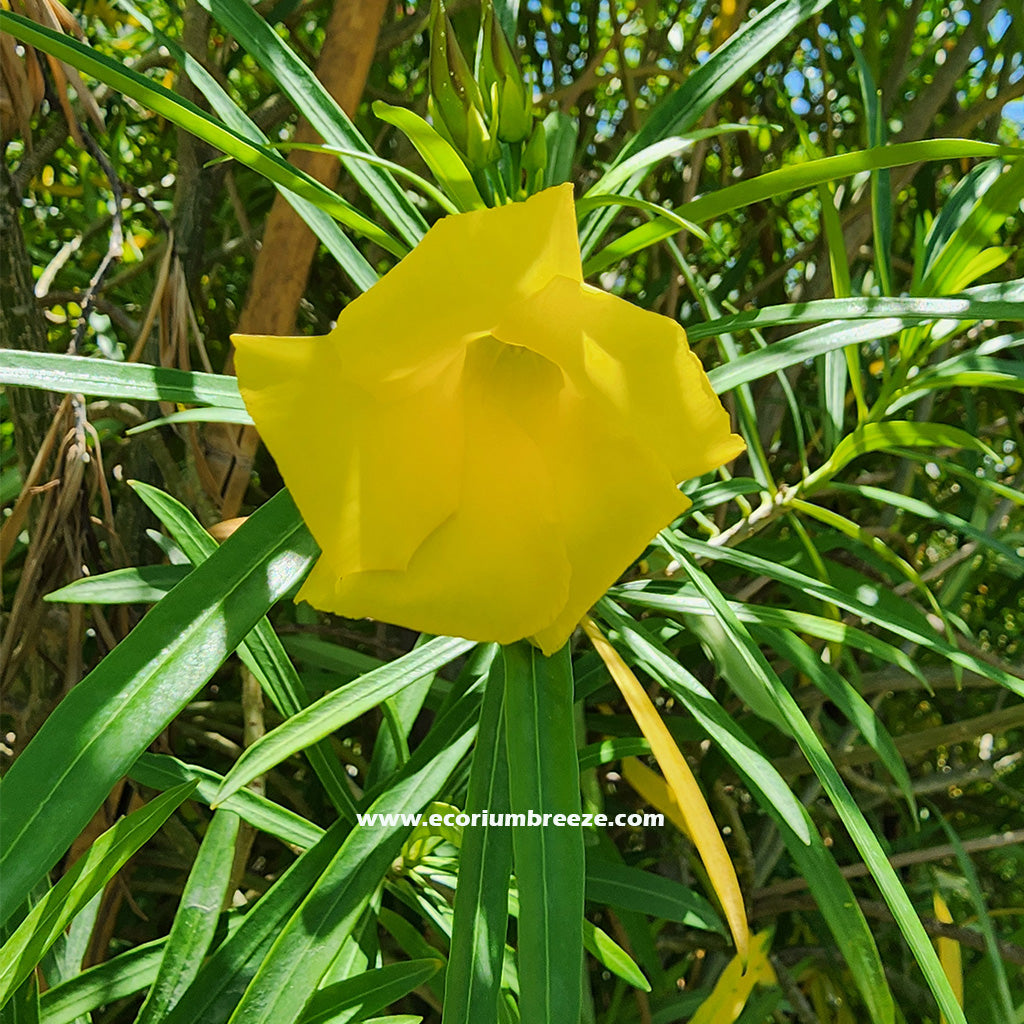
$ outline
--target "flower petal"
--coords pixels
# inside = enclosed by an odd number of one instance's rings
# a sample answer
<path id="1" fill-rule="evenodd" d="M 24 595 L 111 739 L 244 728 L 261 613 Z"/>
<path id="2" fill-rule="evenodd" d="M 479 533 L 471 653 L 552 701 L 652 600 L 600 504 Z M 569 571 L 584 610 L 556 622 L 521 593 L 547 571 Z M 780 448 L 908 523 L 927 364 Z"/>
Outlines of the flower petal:
<path id="1" fill-rule="evenodd" d="M 436 373 L 402 401 L 382 401 L 345 377 L 343 361 L 328 339 L 235 336 L 237 368 L 244 400 L 276 462 L 333 575 L 373 569 L 403 569 L 423 540 L 454 512 L 460 498 L 463 424 L 455 400 L 461 372 L 461 357 L 450 362 L 445 373 Z"/>
<path id="2" fill-rule="evenodd" d="M 711 386 L 697 357 L 689 350 L 683 330 L 675 321 L 573 280 L 561 277 L 553 279 L 544 289 L 510 309 L 493 333 L 503 341 L 527 346 L 560 364 L 574 383 L 619 416 L 623 430 L 630 432 L 649 450 L 660 452 L 675 482 L 697 477 L 735 458 L 746 447 L 742 439 L 730 431 L 729 416 Z"/>
<path id="3" fill-rule="evenodd" d="M 320 607 L 350 617 L 369 616 L 423 631 L 506 644 L 541 630 L 559 614 L 568 600 L 570 572 L 564 529 L 557 520 L 552 500 L 552 485 L 545 458 L 535 440 L 515 421 L 524 409 L 532 417 L 554 416 L 563 377 L 556 367 L 530 352 L 511 350 L 489 337 L 469 345 L 461 391 L 461 407 L 465 416 L 464 481 L 458 510 L 434 531 L 414 554 L 405 572 L 368 571 L 330 579 L 317 567 L 298 596 Z"/>
<path id="4" fill-rule="evenodd" d="M 346 375 L 378 394 L 415 388 L 423 366 L 446 360 L 472 338 L 489 331 L 507 308 L 546 286 L 557 275 L 581 282 L 582 275 L 571 184 L 541 192 L 524 202 L 446 217 L 434 224 L 413 251 L 370 289 L 346 307 L 329 337 L 344 360 Z"/>
<path id="5" fill-rule="evenodd" d="M 557 475 L 554 490 L 558 518 L 565 524 L 567 555 L 572 568 L 569 592 L 565 605 L 547 626 L 530 635 L 546 655 L 560 649 L 589 608 L 643 551 L 654 534 L 687 508 L 690 501 L 678 491 L 671 476 L 658 454 L 622 432 L 620 423 L 611 422 L 586 394 L 569 387 L 563 394 L 563 409 L 559 431 L 553 432 L 543 450 L 552 474 Z"/>

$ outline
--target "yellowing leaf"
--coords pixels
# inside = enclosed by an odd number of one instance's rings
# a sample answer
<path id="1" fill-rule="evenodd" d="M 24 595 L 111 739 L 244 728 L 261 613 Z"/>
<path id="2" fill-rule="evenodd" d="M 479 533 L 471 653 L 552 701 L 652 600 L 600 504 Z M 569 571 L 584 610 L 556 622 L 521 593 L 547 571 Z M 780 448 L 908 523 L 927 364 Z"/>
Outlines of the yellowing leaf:
<path id="1" fill-rule="evenodd" d="M 775 974 L 767 955 L 769 934 L 766 930 L 753 937 L 748 958 L 736 955 L 725 968 L 708 998 L 704 1001 L 690 1020 L 689 1024 L 734 1024 L 740 1015 L 755 986 L 759 984 L 770 985 L 776 982 Z"/>
<path id="2" fill-rule="evenodd" d="M 959 941 L 940 936 L 936 941 L 937 950 L 942 967 L 959 1005 L 963 1007 L 964 993 L 964 984 L 962 964 L 962 951 Z M 937 921 L 948 924 L 955 923 L 947 905 L 940 893 L 936 890 L 933 894 L 933 903 Z M 941 1024 L 946 1024 L 946 1017 L 940 1016 Z"/>
<path id="3" fill-rule="evenodd" d="M 663 810 L 693 841 L 724 912 L 740 959 L 745 961 L 748 952 L 750 935 L 741 891 L 736 873 L 716 823 L 696 780 L 656 709 L 636 677 L 590 617 L 583 620 L 584 629 L 611 674 L 643 734 L 651 744 L 652 752 L 665 776 L 665 783 L 633 758 L 624 760 L 624 772 L 627 778 L 649 802 Z"/>

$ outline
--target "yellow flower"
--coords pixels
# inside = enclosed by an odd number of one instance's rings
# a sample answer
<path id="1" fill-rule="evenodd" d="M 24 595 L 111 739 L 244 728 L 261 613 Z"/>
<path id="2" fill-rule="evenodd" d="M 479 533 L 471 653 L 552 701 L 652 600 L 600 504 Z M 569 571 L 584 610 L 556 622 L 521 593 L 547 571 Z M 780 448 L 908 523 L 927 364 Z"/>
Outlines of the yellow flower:
<path id="1" fill-rule="evenodd" d="M 447 217 L 433 226 L 416 249 L 378 283 L 344 309 L 331 333 L 322 337 L 280 338 L 236 335 L 237 369 L 242 396 L 323 554 L 296 599 L 348 617 L 370 617 L 427 632 L 505 644 L 528 636 L 548 654 L 560 648 L 582 617 L 653 536 L 689 504 L 675 484 L 717 468 L 744 448 L 677 323 L 583 284 L 571 185 L 562 185 L 520 203 Z"/>

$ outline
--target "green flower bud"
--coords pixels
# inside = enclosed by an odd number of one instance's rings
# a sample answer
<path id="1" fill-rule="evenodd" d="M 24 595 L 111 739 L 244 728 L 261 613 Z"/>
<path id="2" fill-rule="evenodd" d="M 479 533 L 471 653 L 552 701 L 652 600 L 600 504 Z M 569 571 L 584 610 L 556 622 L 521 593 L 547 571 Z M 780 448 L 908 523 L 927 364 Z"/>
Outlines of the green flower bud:
<path id="1" fill-rule="evenodd" d="M 430 25 L 430 94 L 428 98 L 428 109 L 436 130 L 459 151 L 473 168 L 482 168 L 498 156 L 498 140 L 488 125 L 490 103 L 486 102 L 459 45 L 442 0 L 432 0 Z"/>
<path id="2" fill-rule="evenodd" d="M 534 130 L 526 146 L 523 154 L 522 167 L 525 178 L 525 192 L 529 195 L 539 192 L 544 186 L 544 179 L 547 162 L 547 152 L 546 133 L 542 124 L 538 124 Z"/>
<path id="3" fill-rule="evenodd" d="M 480 54 L 480 75 L 485 108 L 492 122 L 497 121 L 497 138 L 506 143 L 520 143 L 528 137 L 533 123 L 532 89 L 524 81 L 518 60 L 494 13 L 492 0 L 483 0 L 482 42 Z"/>

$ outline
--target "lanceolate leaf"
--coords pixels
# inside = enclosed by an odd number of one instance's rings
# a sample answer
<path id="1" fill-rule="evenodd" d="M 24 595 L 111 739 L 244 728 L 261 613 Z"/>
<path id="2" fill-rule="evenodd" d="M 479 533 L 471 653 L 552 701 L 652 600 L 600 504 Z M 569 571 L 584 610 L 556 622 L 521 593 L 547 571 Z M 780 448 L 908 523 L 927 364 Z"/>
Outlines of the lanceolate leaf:
<path id="1" fill-rule="evenodd" d="M 664 533 L 663 537 L 675 548 L 692 556 L 727 562 L 750 572 L 763 574 L 797 590 L 847 610 L 893 634 L 941 655 L 952 663 L 990 679 L 1024 696 L 1024 680 L 955 647 L 932 630 L 923 628 L 921 621 L 906 613 L 894 615 L 890 609 L 884 615 L 859 597 L 774 561 L 737 549 L 710 545 L 690 538 Z M 618 589 L 623 598 L 644 607 L 686 610 L 694 609 L 689 596 L 681 591 L 677 584 L 670 588 L 660 584 L 648 585 L 642 583 L 624 585 Z M 802 615 L 788 610 L 780 617 L 781 609 L 761 607 L 754 613 L 763 622 L 784 621 L 789 617 Z M 795 624 L 800 620 L 789 618 L 790 623 Z M 850 635 L 836 632 L 835 637 Z M 857 644 L 865 643 L 862 637 Z"/>
<path id="2" fill-rule="evenodd" d="M 43 1016 L 48 1024 L 73 1024 L 86 1013 L 140 991 L 152 982 L 161 961 L 166 937 L 136 947 L 82 973 L 44 993 L 40 1001 Z"/>
<path id="3" fill-rule="evenodd" d="M 935 998 L 950 1024 L 968 1024 L 951 990 L 934 950 L 907 894 L 874 833 L 793 697 L 784 687 L 758 647 L 704 572 L 684 557 L 681 566 L 703 595 L 713 606 L 729 642 L 745 660 L 752 678 L 763 687 L 784 717 L 802 752 L 812 766 L 880 889 Z"/>
<path id="4" fill-rule="evenodd" d="M 705 898 L 676 881 L 658 874 L 605 860 L 593 853 L 587 857 L 586 898 L 595 902 L 679 922 L 687 926 L 724 934 L 723 925 L 711 905 Z"/>
<path id="5" fill-rule="evenodd" d="M 195 105 L 160 85 L 138 74 L 119 62 L 62 33 L 50 30 L 8 11 L 0 11 L 0 25 L 14 37 L 76 67 L 156 112 L 278 184 L 313 203 L 353 230 L 366 236 L 394 255 L 402 256 L 409 250 L 371 220 L 313 178 L 294 168 L 276 152 L 257 143 L 215 119 Z"/>
<path id="6" fill-rule="evenodd" d="M 238 648 L 239 657 L 259 681 L 261 686 L 282 715 L 293 715 L 308 703 L 306 690 L 268 620 L 263 617 Z M 136 481 L 131 484 L 138 495 L 165 525 L 185 556 L 195 564 L 203 562 L 217 550 L 217 544 L 183 505 L 170 496 L 154 487 Z M 351 820 L 354 816 L 354 804 L 349 791 L 347 778 L 337 756 L 326 743 L 309 747 L 307 755 L 331 800 L 342 815 Z"/>
<path id="7" fill-rule="evenodd" d="M 412 826 L 379 823 L 374 826 L 356 825 L 304 901 L 280 933 L 231 1018 L 232 1024 L 292 1024 L 300 1018 L 307 1000 L 330 965 L 400 850 Z M 470 746 L 475 734 L 478 703 L 471 695 L 461 701 L 435 727 L 404 768 L 401 777 L 366 812 L 378 814 L 410 814 L 420 811 L 437 795 Z"/>
<path id="8" fill-rule="evenodd" d="M 819 159 L 789 166 L 713 192 L 677 207 L 674 211 L 678 216 L 699 224 L 740 208 L 860 172 L 895 167 L 920 161 L 967 157 L 985 157 L 1018 152 L 992 144 L 959 139 L 932 139 L 919 142 L 904 143 Z M 628 232 L 608 245 L 585 263 L 585 274 L 595 274 L 625 257 L 676 233 L 679 226 L 673 221 L 657 219 Z"/>
<path id="9" fill-rule="evenodd" d="M 464 831 L 455 897 L 450 957 L 446 972 L 443 1013 L 445 1024 L 460 1024 L 469 1020 L 479 1024 L 496 1024 L 498 1014 L 508 914 L 508 893 L 512 863 L 512 841 L 508 829 L 481 827 Z M 500 814 L 509 810 L 509 777 L 504 719 L 504 660 L 497 656 L 493 661 L 486 685 L 469 784 L 466 812 Z"/>
<path id="10" fill-rule="evenodd" d="M 799 363 L 815 356 L 851 345 L 878 340 L 898 334 L 909 321 L 891 318 L 857 321 L 840 325 L 838 321 L 822 325 L 784 339 L 757 351 L 731 359 L 710 371 L 708 377 L 716 393 L 724 394 L 745 384 Z"/>
<path id="11" fill-rule="evenodd" d="M 158 796 L 143 807 L 122 819 L 101 835 L 34 907 L 0 950 L 0 1007 L 8 1001 L 22 982 L 30 975 L 44 954 L 74 917 L 106 884 L 121 867 L 159 828 L 195 787 L 195 783 L 186 783 Z M 5 803 L 11 794 L 5 791 Z"/>
<path id="12" fill-rule="evenodd" d="M 942 447 L 961 448 L 980 452 L 998 461 L 1000 456 L 983 441 L 963 429 L 939 423 L 906 421 L 869 422 L 858 427 L 841 441 L 826 463 L 802 482 L 801 489 L 806 493 L 812 493 L 819 481 L 828 479 L 837 473 L 849 462 L 863 454 L 902 447 Z"/>
<path id="13" fill-rule="evenodd" d="M 472 641 L 449 638 L 438 638 L 334 691 L 295 714 L 285 723 L 248 747 L 225 778 L 222 788 L 215 798 L 218 803 L 292 754 L 311 745 L 379 704 L 388 697 L 453 660 L 474 646 Z"/>
<path id="14" fill-rule="evenodd" d="M 103 398 L 209 405 L 244 412 L 244 405 L 234 377 L 179 370 L 142 364 L 120 363 L 104 359 L 5 349 L 0 351 L 0 383 Z"/>
<path id="15" fill-rule="evenodd" d="M 708 736 L 741 775 L 762 808 L 773 818 L 798 871 L 804 876 L 850 968 L 861 995 L 875 1024 L 894 1024 L 893 1003 L 874 939 L 849 887 L 813 825 L 812 820 L 772 764 L 705 687 L 661 647 L 642 625 L 625 614 L 606 598 L 598 604 L 598 611 L 640 666 L 663 685 L 703 726 Z"/>
<path id="16" fill-rule="evenodd" d="M 284 926 L 336 854 L 350 829 L 347 822 L 339 821 L 313 846 L 298 858 L 246 914 L 235 932 L 215 950 L 165 1019 L 161 1024 L 195 1024 L 199 1021 L 220 1024 L 227 1021 L 263 959 Z"/>
<path id="17" fill-rule="evenodd" d="M 367 1020 L 366 1015 L 387 1007 L 433 977 L 444 964 L 440 959 L 420 959 L 386 965 L 324 987 L 314 994 L 301 1019 L 301 1024 L 346 1024 L 350 1021 Z"/>
<path id="18" fill-rule="evenodd" d="M 469 171 L 456 151 L 429 123 L 413 111 L 377 100 L 373 105 L 373 110 L 377 117 L 401 130 L 413 144 L 437 181 L 445 188 L 460 210 L 465 211 L 482 208 L 486 206 L 475 184 Z"/>
<path id="19" fill-rule="evenodd" d="M 200 688 L 275 601 L 307 572 L 318 552 L 287 492 L 281 492 L 254 514 L 208 561 L 198 567 L 143 619 L 136 629 L 66 696 L 11 767 L 1 784 L 0 819 L 4 840 L 0 869 L 4 877 L 0 919 L 5 920 L 81 831 L 117 781 Z"/>
<path id="20" fill-rule="evenodd" d="M 221 908 L 224 904 L 231 873 L 240 821 L 239 817 L 230 811 L 220 810 L 215 813 L 209 823 L 186 883 L 171 928 L 158 973 L 137 1018 L 137 1024 L 153 1024 L 163 1020 L 169 1008 L 175 1004 L 197 974 L 212 942 Z"/>
<path id="21" fill-rule="evenodd" d="M 277 81 L 285 95 L 302 97 L 302 112 L 328 144 L 359 152 L 374 153 L 344 111 L 328 92 L 316 76 L 283 41 L 270 25 L 244 0 L 199 0 L 200 4 L 249 51 L 263 69 Z M 389 172 L 360 160 L 343 156 L 342 161 L 364 192 L 384 214 L 409 246 L 414 246 L 425 231 L 427 224 Z"/>
<path id="22" fill-rule="evenodd" d="M 324 836 L 324 829 L 292 811 L 249 789 L 242 789 L 222 804 L 222 809 L 235 813 L 242 819 L 261 831 L 302 849 L 309 849 Z M 213 771 L 194 765 L 189 765 L 169 755 L 143 753 L 128 772 L 130 778 L 142 785 L 153 789 L 162 790 L 187 782 L 197 782 L 196 799 L 209 804 L 224 778 Z"/>
<path id="23" fill-rule="evenodd" d="M 969 290 L 959 295 L 938 298 L 916 297 L 857 297 L 829 299 L 767 307 L 743 312 L 686 327 L 690 341 L 716 336 L 721 333 L 791 324 L 831 320 L 881 319 L 894 317 L 907 321 L 914 319 L 927 320 L 1024 320 L 1024 282 L 1009 282 L 999 297 L 989 298 L 988 286 Z"/>
<path id="24" fill-rule="evenodd" d="M 181 565 L 158 565 L 138 568 L 119 569 L 96 576 L 84 577 L 44 596 L 44 600 L 51 602 L 90 604 L 103 604 L 156 603 L 187 576 L 192 567 Z"/>
<path id="25" fill-rule="evenodd" d="M 736 32 L 703 63 L 691 69 L 681 85 L 658 104 L 637 133 L 618 153 L 614 167 L 664 139 L 681 134 L 696 124 L 708 108 L 736 82 L 754 67 L 800 23 L 828 5 L 831 0 L 776 0 Z M 593 216 L 581 239 L 581 246 L 585 260 L 614 218 L 614 211 L 606 211 Z M 618 186 L 620 191 L 627 194 L 635 189 L 643 177 L 644 171 L 640 170 Z"/>
<path id="26" fill-rule="evenodd" d="M 239 108 L 205 67 L 172 39 L 161 33 L 143 11 L 127 0 L 121 0 L 121 4 L 150 32 L 154 42 L 167 49 L 225 124 L 253 142 L 262 145 L 268 142 L 267 138 L 251 119 Z M 360 288 L 365 290 L 377 280 L 378 275 L 335 221 L 316 205 L 287 190 L 282 190 L 284 197 L 325 245 L 338 262 Z"/>
<path id="27" fill-rule="evenodd" d="M 582 830 L 578 827 L 516 828 L 513 837 L 514 859 L 520 899 L 519 954 L 520 1007 L 523 1020 L 544 1024 L 578 1020 L 581 1002 L 582 932 L 585 869 Z M 569 645 L 548 659 L 524 641 L 505 648 L 506 697 L 505 714 L 508 749 L 511 810 L 520 813 L 580 814 L 580 795 L 574 731 L 572 674 Z"/>

